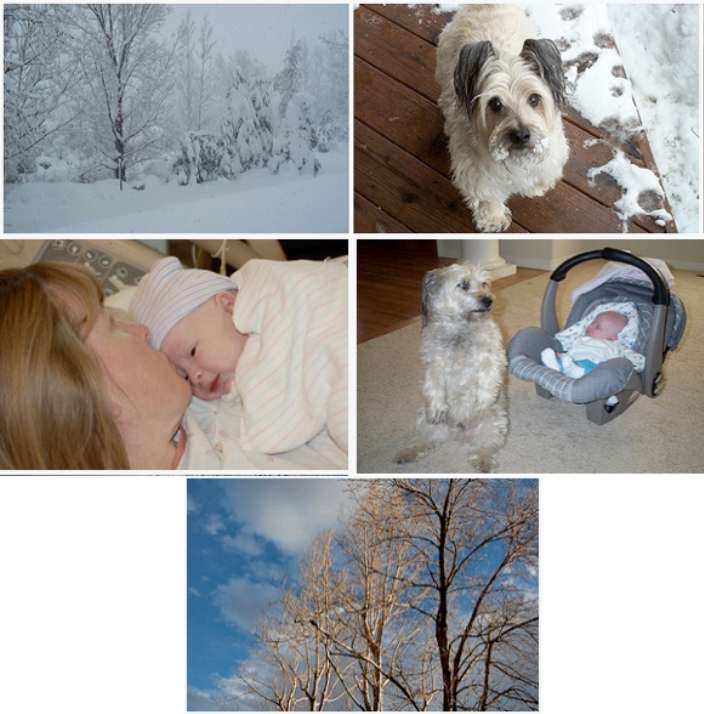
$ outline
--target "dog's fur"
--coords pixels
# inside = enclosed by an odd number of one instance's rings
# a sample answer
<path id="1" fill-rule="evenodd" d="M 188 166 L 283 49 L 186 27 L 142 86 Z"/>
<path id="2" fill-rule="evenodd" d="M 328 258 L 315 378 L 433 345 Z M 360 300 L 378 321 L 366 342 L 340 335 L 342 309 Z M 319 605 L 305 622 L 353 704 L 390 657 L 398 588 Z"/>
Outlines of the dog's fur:
<path id="1" fill-rule="evenodd" d="M 441 88 L 439 103 L 445 117 L 445 131 L 449 138 L 453 182 L 472 211 L 477 230 L 484 232 L 504 231 L 511 225 L 511 213 L 505 203 L 511 195 L 540 196 L 552 187 L 561 176 L 569 151 L 563 128 L 560 109 L 564 100 L 564 78 L 560 55 L 555 43 L 547 39 L 531 39 L 535 34 L 522 10 L 510 5 L 467 5 L 461 7 L 441 34 L 438 45 L 436 78 Z"/>
<path id="2" fill-rule="evenodd" d="M 494 300 L 487 271 L 468 262 L 430 271 L 425 274 L 422 286 L 422 321 L 421 356 L 424 368 L 422 387 L 425 404 L 418 412 L 415 436 L 412 444 L 394 458 L 397 463 L 412 462 L 425 455 L 438 444 L 450 440 L 466 442 L 469 448 L 470 462 L 479 471 L 489 472 L 497 469 L 496 453 L 504 444 L 508 427 L 504 390 L 507 362 L 499 329 L 490 314 Z"/>

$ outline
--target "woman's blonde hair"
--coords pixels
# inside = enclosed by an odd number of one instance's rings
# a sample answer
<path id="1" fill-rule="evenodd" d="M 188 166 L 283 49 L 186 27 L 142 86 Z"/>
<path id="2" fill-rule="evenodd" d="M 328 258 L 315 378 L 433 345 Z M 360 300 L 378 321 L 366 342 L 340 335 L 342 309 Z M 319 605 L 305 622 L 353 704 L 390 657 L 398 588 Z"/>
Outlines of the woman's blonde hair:
<path id="1" fill-rule="evenodd" d="M 127 469 L 129 464 L 123 443 L 116 425 L 101 364 L 85 342 L 101 310 L 103 297 L 99 283 L 89 270 L 69 263 L 43 263 L 20 269 L 0 270 L 0 468 L 28 470 Z"/>

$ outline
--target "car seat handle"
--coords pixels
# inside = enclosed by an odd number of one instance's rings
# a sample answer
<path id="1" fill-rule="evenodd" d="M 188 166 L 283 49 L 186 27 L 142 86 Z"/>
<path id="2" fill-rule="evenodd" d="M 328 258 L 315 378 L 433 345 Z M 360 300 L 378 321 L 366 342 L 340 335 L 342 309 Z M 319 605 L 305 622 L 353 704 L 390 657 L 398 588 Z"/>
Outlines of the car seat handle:
<path id="1" fill-rule="evenodd" d="M 665 281 L 660 272 L 651 264 L 627 251 L 608 247 L 601 250 L 589 251 L 569 258 L 554 270 L 550 279 L 555 282 L 561 282 L 565 277 L 567 272 L 575 266 L 588 260 L 599 259 L 626 263 L 635 266 L 644 272 L 652 282 L 654 292 L 652 302 L 657 305 L 669 305 L 670 301 L 669 290 Z"/>

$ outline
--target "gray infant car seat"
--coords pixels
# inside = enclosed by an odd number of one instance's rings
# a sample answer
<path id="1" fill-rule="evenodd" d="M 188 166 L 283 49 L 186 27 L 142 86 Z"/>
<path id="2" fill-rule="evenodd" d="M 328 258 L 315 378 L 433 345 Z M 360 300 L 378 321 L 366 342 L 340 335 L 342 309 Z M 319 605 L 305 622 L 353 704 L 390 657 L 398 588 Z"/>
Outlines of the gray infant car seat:
<path id="1" fill-rule="evenodd" d="M 627 409 L 641 393 L 651 397 L 659 396 L 664 386 L 662 366 L 667 353 L 678 346 L 686 326 L 686 313 L 683 303 L 669 289 L 667 283 L 658 269 L 644 260 L 626 251 L 607 248 L 580 254 L 565 261 L 552 273 L 543 300 L 541 312 L 541 327 L 528 327 L 519 331 L 508 345 L 509 371 L 518 378 L 534 382 L 537 394 L 545 398 L 556 397 L 564 401 L 587 405 L 587 418 L 598 424 L 605 424 Z M 645 367 L 638 373 L 631 362 L 623 357 L 605 361 L 579 379 L 572 379 L 541 364 L 540 354 L 546 347 L 562 351 L 561 345 L 554 335 L 561 330 L 557 317 L 556 298 L 559 285 L 573 266 L 594 259 L 601 259 L 629 264 L 639 269 L 644 275 L 623 277 L 615 276 L 581 295 L 575 301 L 565 325 L 569 327 L 589 314 L 602 303 L 630 301 L 636 306 L 639 318 L 639 334 L 634 349 L 645 357 Z"/>

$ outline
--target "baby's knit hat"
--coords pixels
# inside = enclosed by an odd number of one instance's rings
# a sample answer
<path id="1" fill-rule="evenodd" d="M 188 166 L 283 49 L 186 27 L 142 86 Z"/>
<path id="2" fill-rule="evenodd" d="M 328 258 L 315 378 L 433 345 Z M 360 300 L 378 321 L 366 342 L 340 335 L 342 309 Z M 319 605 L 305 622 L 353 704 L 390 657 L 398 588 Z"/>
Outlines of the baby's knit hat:
<path id="1" fill-rule="evenodd" d="M 212 297 L 221 292 L 235 289 L 234 283 L 227 277 L 210 271 L 198 269 L 184 269 L 177 258 L 169 257 L 158 261 L 142 279 L 130 304 L 130 312 L 137 321 L 147 326 L 150 334 L 149 341 L 154 348 L 159 349 L 163 341 L 174 325 Z"/>

